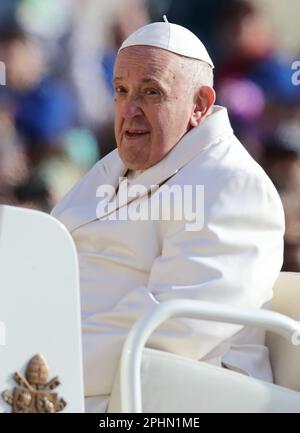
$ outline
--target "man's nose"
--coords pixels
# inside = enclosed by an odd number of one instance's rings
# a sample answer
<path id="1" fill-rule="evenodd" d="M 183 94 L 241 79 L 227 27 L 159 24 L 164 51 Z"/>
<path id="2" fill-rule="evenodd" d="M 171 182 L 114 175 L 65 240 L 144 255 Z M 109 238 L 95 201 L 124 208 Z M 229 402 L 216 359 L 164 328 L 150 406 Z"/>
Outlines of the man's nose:
<path id="1" fill-rule="evenodd" d="M 125 119 L 129 119 L 137 116 L 141 116 L 143 113 L 141 106 L 139 102 L 138 98 L 137 98 L 133 96 L 128 96 L 124 102 L 123 100 L 122 107 L 122 112 L 123 116 Z"/>

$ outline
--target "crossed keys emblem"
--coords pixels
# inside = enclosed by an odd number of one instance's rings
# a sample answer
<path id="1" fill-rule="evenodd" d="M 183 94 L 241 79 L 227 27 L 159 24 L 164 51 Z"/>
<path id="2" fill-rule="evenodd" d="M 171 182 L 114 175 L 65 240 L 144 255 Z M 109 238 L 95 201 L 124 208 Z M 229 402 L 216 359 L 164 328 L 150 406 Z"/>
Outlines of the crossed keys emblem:
<path id="1" fill-rule="evenodd" d="M 67 404 L 61 397 L 59 400 L 57 394 L 51 391 L 60 385 L 59 377 L 55 377 L 47 383 L 49 370 L 45 358 L 41 355 L 38 354 L 33 357 L 27 365 L 25 377 L 20 373 L 16 372 L 13 377 L 15 381 L 19 386 L 14 388 L 12 392 L 6 390 L 1 394 L 4 401 L 12 407 L 12 412 L 17 413 L 50 413 L 62 411 Z"/>

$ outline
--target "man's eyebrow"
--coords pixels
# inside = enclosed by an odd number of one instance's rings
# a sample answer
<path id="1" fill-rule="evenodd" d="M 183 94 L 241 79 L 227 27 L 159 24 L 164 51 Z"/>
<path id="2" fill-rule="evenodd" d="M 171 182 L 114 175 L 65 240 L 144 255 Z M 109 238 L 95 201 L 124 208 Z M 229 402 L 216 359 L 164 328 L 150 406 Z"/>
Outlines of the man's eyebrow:
<path id="1" fill-rule="evenodd" d="M 142 83 L 145 84 L 150 84 L 154 85 L 160 90 L 166 93 L 170 87 L 168 84 L 169 83 L 165 83 L 160 80 L 157 79 L 153 77 L 149 77 L 142 80 Z"/>
<path id="2" fill-rule="evenodd" d="M 153 77 L 148 77 L 150 78 L 144 78 L 142 81 L 143 84 L 152 83 L 153 83 L 159 86 L 159 87 L 163 87 L 162 83 L 157 79 Z M 114 85 L 117 82 L 123 81 L 123 77 L 115 77 L 112 82 Z"/>
<path id="3" fill-rule="evenodd" d="M 112 81 L 113 85 L 114 84 L 118 81 L 122 81 L 124 79 L 121 77 L 115 77 Z"/>
<path id="4" fill-rule="evenodd" d="M 154 78 L 150 77 L 151 78 L 146 78 L 142 80 L 142 82 L 147 84 L 148 83 L 153 83 L 157 84 L 161 86 L 161 85 L 160 81 Z"/>

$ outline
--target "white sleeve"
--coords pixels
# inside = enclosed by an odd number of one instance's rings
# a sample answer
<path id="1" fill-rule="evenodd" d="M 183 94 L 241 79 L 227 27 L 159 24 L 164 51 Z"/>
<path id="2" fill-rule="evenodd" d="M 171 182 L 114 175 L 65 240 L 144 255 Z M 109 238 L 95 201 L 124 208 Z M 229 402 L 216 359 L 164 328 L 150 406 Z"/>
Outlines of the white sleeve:
<path id="1" fill-rule="evenodd" d="M 184 221 L 170 223 L 169 228 L 163 239 L 162 253 L 153 263 L 147 287 L 139 287 L 120 300 L 111 313 L 97 314 L 89 318 L 83 329 L 86 389 L 89 395 L 110 392 L 123 344 L 129 330 L 139 317 L 155 304 L 171 299 L 189 299 L 209 301 L 242 308 L 259 308 L 272 297 L 272 287 L 282 266 L 283 248 L 284 218 L 281 202 L 271 183 L 257 177 L 242 175 L 225 180 L 216 181 L 205 197 L 206 202 L 203 229 L 197 232 L 186 231 Z M 200 359 L 222 342 L 240 330 L 238 326 L 183 318 L 166 321 L 149 339 L 147 346 L 168 351 L 195 359 Z"/>

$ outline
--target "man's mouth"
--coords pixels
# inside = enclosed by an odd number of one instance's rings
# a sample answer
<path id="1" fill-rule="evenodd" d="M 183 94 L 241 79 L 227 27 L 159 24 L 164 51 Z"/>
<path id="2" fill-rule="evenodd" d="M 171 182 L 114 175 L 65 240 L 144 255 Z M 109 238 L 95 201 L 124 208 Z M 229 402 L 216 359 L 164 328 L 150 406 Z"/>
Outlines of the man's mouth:
<path id="1" fill-rule="evenodd" d="M 145 136 L 149 134 L 150 132 L 147 130 L 135 129 L 125 130 L 125 137 L 129 139 L 137 139 Z"/>

